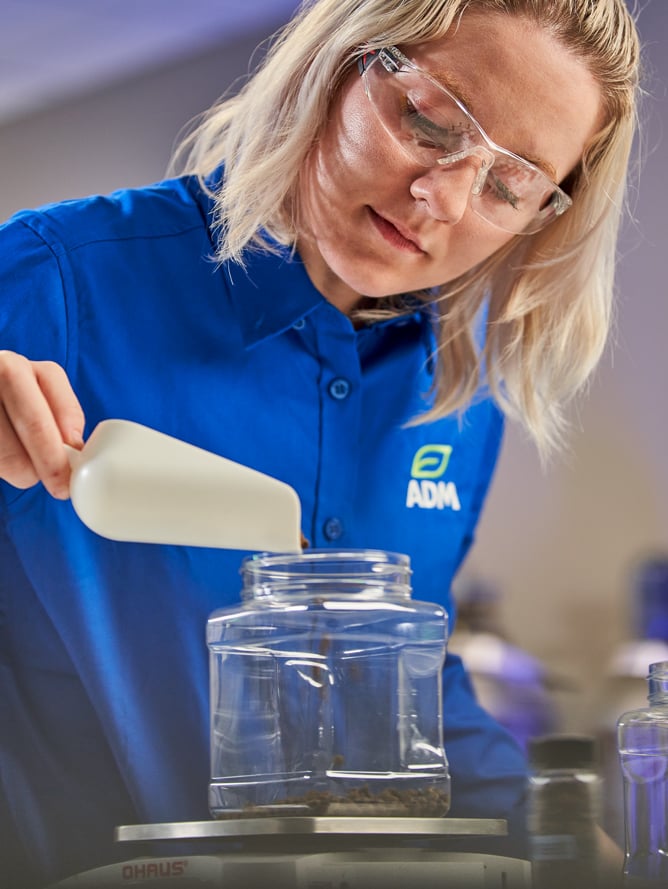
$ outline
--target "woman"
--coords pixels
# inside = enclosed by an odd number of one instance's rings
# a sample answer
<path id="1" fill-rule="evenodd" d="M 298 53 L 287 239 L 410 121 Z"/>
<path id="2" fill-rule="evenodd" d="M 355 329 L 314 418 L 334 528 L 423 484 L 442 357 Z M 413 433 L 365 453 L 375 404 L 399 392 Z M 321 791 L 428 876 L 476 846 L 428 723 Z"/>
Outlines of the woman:
<path id="1" fill-rule="evenodd" d="M 442 601 L 453 617 L 449 586 L 470 545 L 500 445 L 504 412 L 520 418 L 544 454 L 561 441 L 563 407 L 585 382 L 600 356 L 609 327 L 615 245 L 634 126 L 639 42 L 623 0 L 315 0 L 282 32 L 245 88 L 207 114 L 175 160 L 181 175 L 156 186 L 20 213 L 0 229 L 1 344 L 0 369 L 0 462 L 2 509 L 0 612 L 0 817 L 15 885 L 35 885 L 115 859 L 112 838 L 115 824 L 205 819 L 208 772 L 207 670 L 203 628 L 210 610 L 237 600 L 239 552 L 123 544 L 97 538 L 79 523 L 67 502 L 69 473 L 62 442 L 75 445 L 105 416 L 133 419 L 281 478 L 298 490 L 312 546 L 376 547 L 410 554 L 416 598 Z M 453 779 L 452 815 L 508 818 L 521 835 L 526 767 L 522 753 L 476 704 L 459 660 L 449 656 L 444 670 L 445 741 Z"/>

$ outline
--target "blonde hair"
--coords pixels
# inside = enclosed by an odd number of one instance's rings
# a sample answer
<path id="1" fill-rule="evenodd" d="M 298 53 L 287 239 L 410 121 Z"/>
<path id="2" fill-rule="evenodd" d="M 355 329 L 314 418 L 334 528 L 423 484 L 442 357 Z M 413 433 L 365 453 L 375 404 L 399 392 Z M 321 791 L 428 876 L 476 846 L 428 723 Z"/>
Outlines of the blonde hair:
<path id="1" fill-rule="evenodd" d="M 433 407 L 419 418 L 421 422 L 464 409 L 485 381 L 504 412 L 521 419 L 544 455 L 563 440 L 565 406 L 586 382 L 602 355 L 611 325 L 617 236 L 624 205 L 627 171 L 635 131 L 640 49 L 633 18 L 621 0 L 312 0 L 274 38 L 262 63 L 236 96 L 223 99 L 202 118 L 176 154 L 171 170 L 199 175 L 202 182 L 223 162 L 226 176 L 215 192 L 220 261 L 243 261 L 244 250 L 253 245 L 268 246 L 267 237 L 286 245 L 296 244 L 296 188 L 306 157 L 326 122 L 329 108 L 343 79 L 362 50 L 397 44 L 405 46 L 443 37 L 465 11 L 521 16 L 538 23 L 585 63 L 601 87 L 606 124 L 589 144 L 569 186 L 574 207 L 538 234 L 517 237 L 483 263 L 428 297 L 435 307 L 438 346 Z M 367 318 L 407 311 L 404 297 L 381 300 Z M 483 347 L 477 348 L 475 328 L 483 303 L 486 307 L 486 330 Z"/>

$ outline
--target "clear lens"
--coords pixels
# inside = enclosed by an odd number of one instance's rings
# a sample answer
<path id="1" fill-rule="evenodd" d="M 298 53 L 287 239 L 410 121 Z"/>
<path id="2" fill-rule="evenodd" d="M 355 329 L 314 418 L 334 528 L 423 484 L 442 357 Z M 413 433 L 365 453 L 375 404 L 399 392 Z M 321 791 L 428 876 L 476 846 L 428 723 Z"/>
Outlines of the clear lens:
<path id="1" fill-rule="evenodd" d="M 363 75 L 366 92 L 383 126 L 413 160 L 426 167 L 450 165 L 456 163 L 476 163 L 487 171 L 477 178 L 471 196 L 471 207 L 478 215 L 500 228 L 515 233 L 531 233 L 541 229 L 568 206 L 568 200 L 542 171 L 520 158 L 500 148 L 488 139 L 477 123 L 443 87 L 416 69 L 405 66 L 395 71 L 389 71 L 376 59 L 366 67 Z"/>

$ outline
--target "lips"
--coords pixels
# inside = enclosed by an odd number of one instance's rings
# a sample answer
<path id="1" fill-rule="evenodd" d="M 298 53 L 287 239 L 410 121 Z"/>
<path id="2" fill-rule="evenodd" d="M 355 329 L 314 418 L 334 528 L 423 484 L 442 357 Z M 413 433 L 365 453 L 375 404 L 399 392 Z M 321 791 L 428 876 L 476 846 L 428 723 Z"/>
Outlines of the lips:
<path id="1" fill-rule="evenodd" d="M 401 224 L 392 221 L 377 212 L 373 208 L 369 207 L 369 214 L 372 222 L 383 238 L 394 247 L 407 252 L 416 253 L 425 253 L 417 236 L 408 229 L 404 228 Z"/>

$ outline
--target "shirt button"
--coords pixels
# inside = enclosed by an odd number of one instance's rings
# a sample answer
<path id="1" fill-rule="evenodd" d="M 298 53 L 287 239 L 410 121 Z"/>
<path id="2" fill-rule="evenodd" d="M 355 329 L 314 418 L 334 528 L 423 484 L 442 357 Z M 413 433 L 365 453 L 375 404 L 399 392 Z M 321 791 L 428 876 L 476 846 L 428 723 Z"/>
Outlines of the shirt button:
<path id="1" fill-rule="evenodd" d="M 342 521 L 337 517 L 331 517 L 325 521 L 323 530 L 326 538 L 331 541 L 339 540 L 344 535 L 344 526 Z"/>
<path id="2" fill-rule="evenodd" d="M 306 326 L 306 322 L 304 318 L 300 318 L 302 319 L 298 319 L 293 325 L 294 330 L 302 330 Z"/>
<path id="3" fill-rule="evenodd" d="M 329 383 L 328 390 L 331 397 L 337 400 L 344 400 L 350 394 L 351 388 L 351 383 L 346 379 L 342 377 L 335 378 Z"/>

